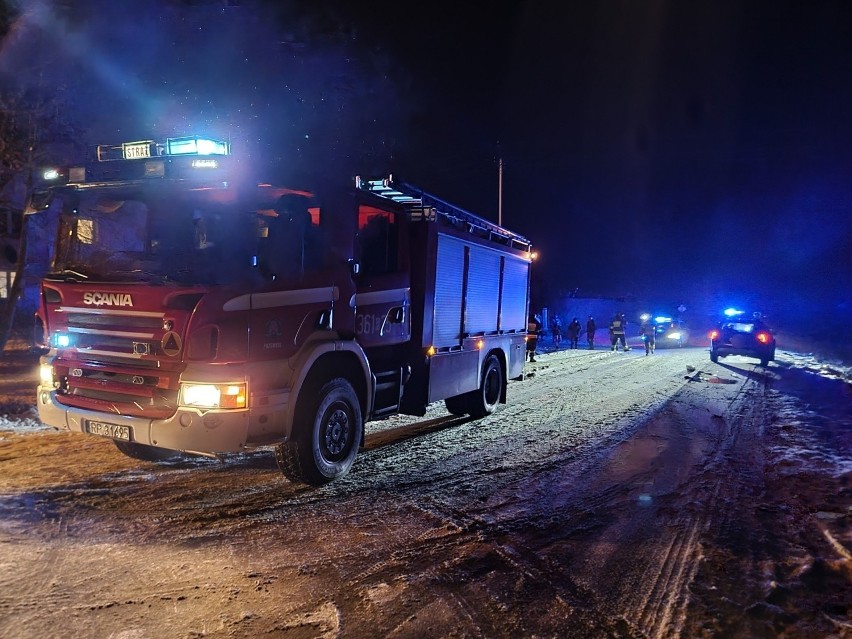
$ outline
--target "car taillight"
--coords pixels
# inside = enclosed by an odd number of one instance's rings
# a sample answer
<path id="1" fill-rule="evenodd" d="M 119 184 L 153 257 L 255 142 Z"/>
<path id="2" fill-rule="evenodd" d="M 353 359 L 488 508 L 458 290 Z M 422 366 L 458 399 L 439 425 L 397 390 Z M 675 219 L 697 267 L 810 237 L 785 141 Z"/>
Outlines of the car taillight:
<path id="1" fill-rule="evenodd" d="M 768 333 L 764 332 L 758 332 L 756 336 L 756 338 L 760 343 L 764 344 L 768 344 L 770 341 L 770 337 Z"/>
<path id="2" fill-rule="evenodd" d="M 709 336 L 712 341 L 713 340 L 717 339 L 719 336 L 719 332 L 718 330 L 714 330 L 709 333 Z"/>

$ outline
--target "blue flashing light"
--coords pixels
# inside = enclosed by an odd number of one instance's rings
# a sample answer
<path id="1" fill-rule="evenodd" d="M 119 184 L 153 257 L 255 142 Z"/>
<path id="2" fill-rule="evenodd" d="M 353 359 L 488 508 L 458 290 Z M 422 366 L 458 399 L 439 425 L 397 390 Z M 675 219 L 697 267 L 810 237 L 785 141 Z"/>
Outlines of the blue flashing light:
<path id="1" fill-rule="evenodd" d="M 46 181 L 50 181 L 57 180 L 61 175 L 60 171 L 54 168 L 44 170 L 42 177 Z"/>
<path id="2" fill-rule="evenodd" d="M 669 323 L 673 321 L 671 317 L 667 316 L 658 316 L 654 318 L 654 321 L 659 324 L 665 323 Z"/>
<path id="3" fill-rule="evenodd" d="M 228 145 L 226 142 L 210 138 L 194 136 L 166 139 L 166 155 L 229 155 Z"/>
<path id="4" fill-rule="evenodd" d="M 727 317 L 733 317 L 738 316 L 744 314 L 744 311 L 731 307 L 724 310 L 724 315 Z"/>
<path id="5" fill-rule="evenodd" d="M 58 333 L 54 336 L 55 345 L 59 348 L 65 348 L 70 346 L 71 342 L 70 335 L 66 334 Z"/>

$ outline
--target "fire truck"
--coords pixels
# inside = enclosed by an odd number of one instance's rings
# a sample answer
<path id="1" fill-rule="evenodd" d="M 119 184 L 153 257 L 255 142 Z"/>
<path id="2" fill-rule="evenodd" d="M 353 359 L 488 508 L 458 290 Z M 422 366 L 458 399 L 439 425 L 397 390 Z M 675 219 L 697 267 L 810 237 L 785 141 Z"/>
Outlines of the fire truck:
<path id="1" fill-rule="evenodd" d="M 365 422 L 396 414 L 423 416 L 429 404 L 443 401 L 450 414 L 484 418 L 507 400 L 507 380 L 523 377 L 532 245 L 526 238 L 393 178 L 353 180 L 308 191 L 241 179 L 228 142 L 192 136 L 99 146 L 87 164 L 45 172 L 45 185 L 34 193 L 28 214 L 56 215 L 58 234 L 51 266 L 42 281 L 37 319 L 44 340 L 37 399 L 40 419 L 48 426 L 110 439 L 123 454 L 150 462 L 185 454 L 214 456 L 270 446 L 284 475 L 292 481 L 320 486 L 348 473 L 365 438 Z"/>

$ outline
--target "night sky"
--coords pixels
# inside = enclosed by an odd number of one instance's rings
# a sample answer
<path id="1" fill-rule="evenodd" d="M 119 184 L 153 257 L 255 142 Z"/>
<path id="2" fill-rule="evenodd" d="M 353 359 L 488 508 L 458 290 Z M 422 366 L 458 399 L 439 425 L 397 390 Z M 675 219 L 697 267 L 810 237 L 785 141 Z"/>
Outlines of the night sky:
<path id="1" fill-rule="evenodd" d="M 227 137 L 252 166 L 293 181 L 310 181 L 320 176 L 393 174 L 496 222 L 498 215 L 498 158 L 503 162 L 502 220 L 504 225 L 531 238 L 541 256 L 535 267 L 533 303 L 546 306 L 569 294 L 638 297 L 662 306 L 700 308 L 737 302 L 797 321 L 809 313 L 852 317 L 852 11 L 849 2 L 686 2 L 675 0 L 591 2 L 430 2 L 265 2 L 261 0 L 83 0 L 6 2 L 20 13 L 3 40 L 0 73 L 6 85 L 32 84 L 54 92 L 92 144 L 200 132 Z"/>

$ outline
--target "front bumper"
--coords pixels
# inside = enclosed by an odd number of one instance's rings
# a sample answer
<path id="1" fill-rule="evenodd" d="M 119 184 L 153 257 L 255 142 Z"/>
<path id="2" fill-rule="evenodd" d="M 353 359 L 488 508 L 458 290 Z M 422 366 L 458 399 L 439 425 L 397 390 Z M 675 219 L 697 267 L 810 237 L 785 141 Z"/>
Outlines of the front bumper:
<path id="1" fill-rule="evenodd" d="M 56 390 L 40 385 L 37 389 L 37 403 L 40 420 L 45 424 L 59 429 L 89 434 L 88 425 L 90 421 L 129 427 L 131 441 L 141 444 L 182 451 L 208 453 L 238 452 L 261 445 L 270 444 L 285 439 L 283 432 L 279 431 L 281 422 L 274 418 L 274 414 L 285 409 L 289 393 L 278 393 L 278 399 L 283 403 L 276 407 L 267 404 L 262 411 L 242 410 L 212 410 L 204 411 L 188 408 L 179 408 L 172 417 L 165 419 L 152 419 L 111 414 L 66 406 L 57 401 Z"/>

